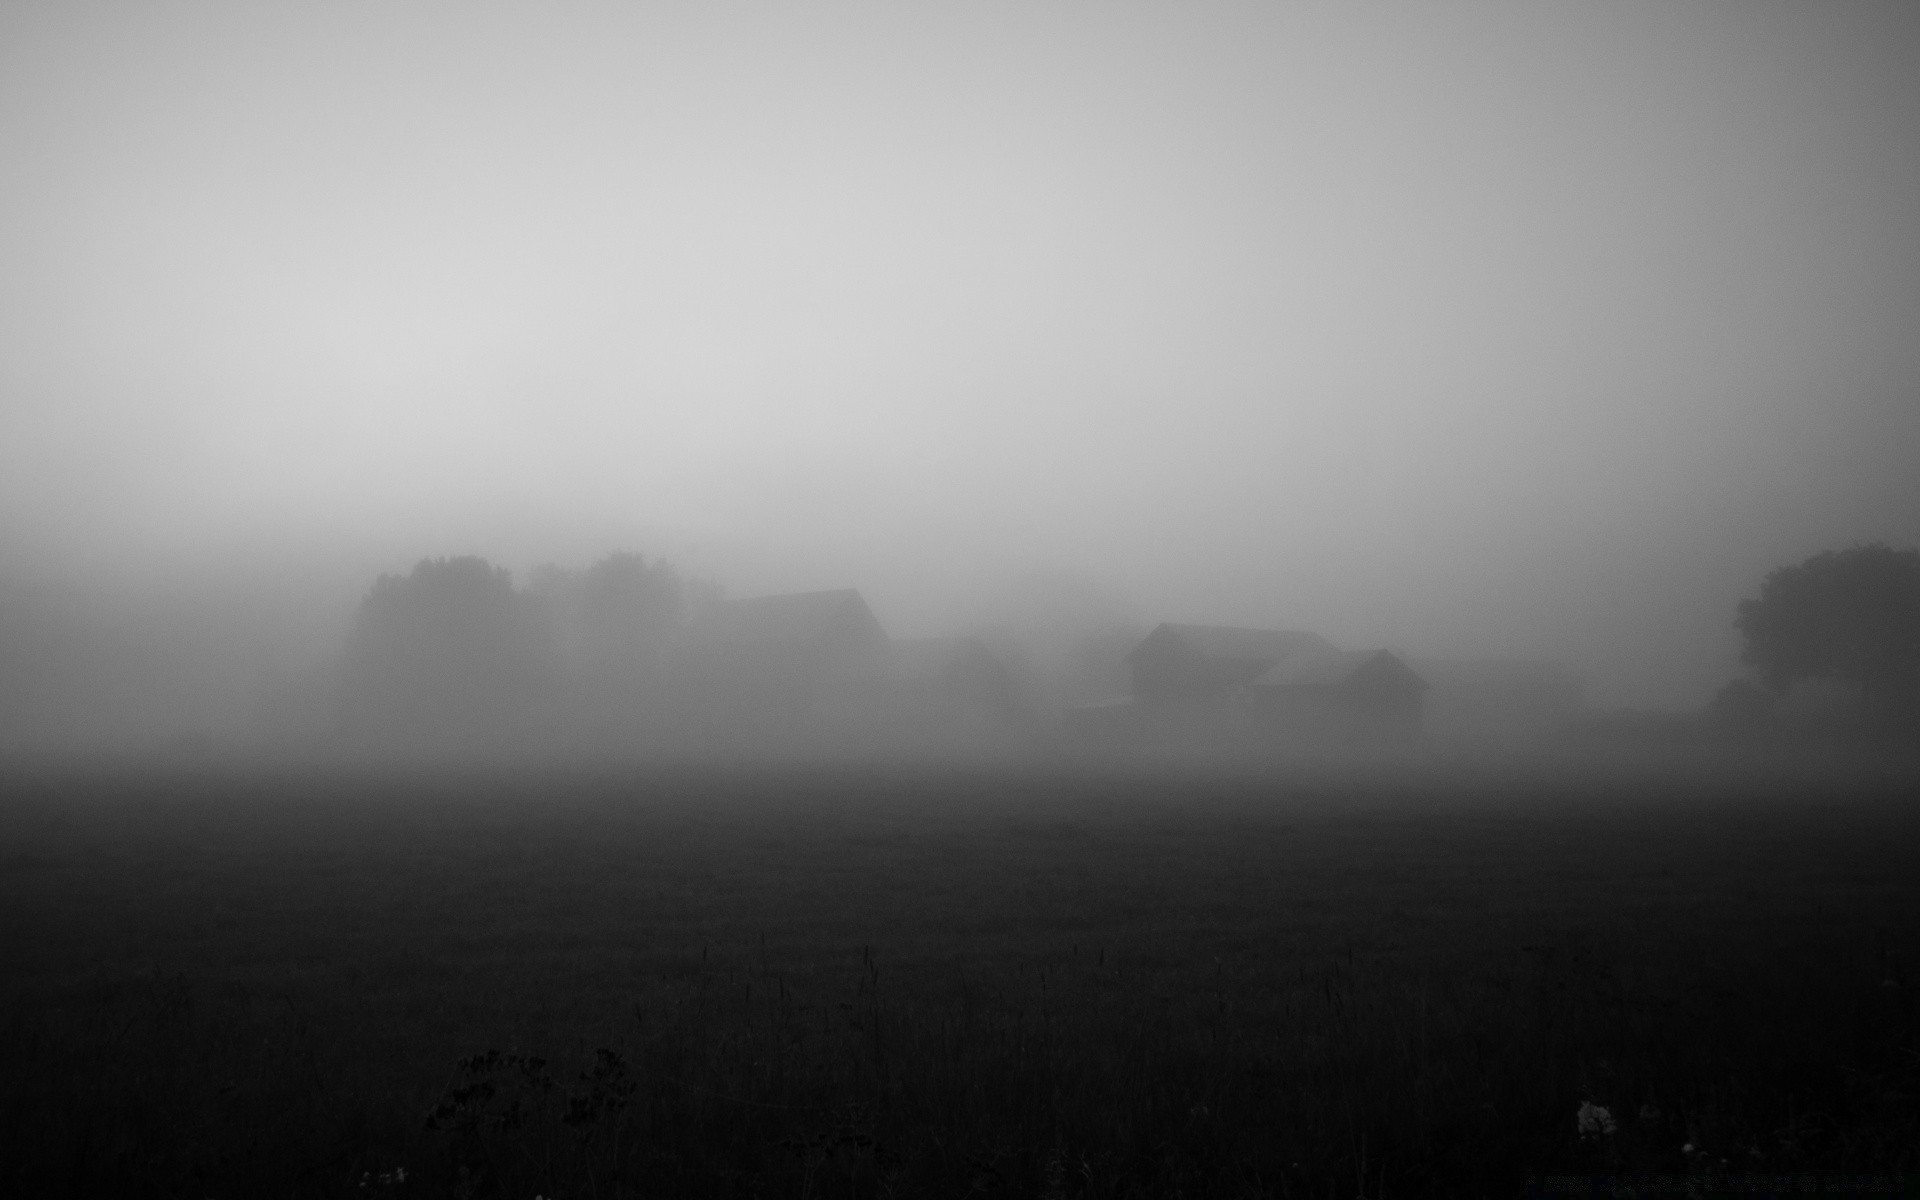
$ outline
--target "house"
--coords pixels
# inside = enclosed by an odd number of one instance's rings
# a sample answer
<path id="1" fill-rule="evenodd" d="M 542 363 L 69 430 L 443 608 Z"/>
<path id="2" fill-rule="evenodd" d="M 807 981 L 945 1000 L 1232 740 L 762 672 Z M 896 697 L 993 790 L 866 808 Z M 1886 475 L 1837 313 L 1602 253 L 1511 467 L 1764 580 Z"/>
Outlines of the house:
<path id="1" fill-rule="evenodd" d="M 1132 694 L 1069 706 L 1062 716 L 1062 730 L 1071 743 L 1112 748 L 1238 753 L 1255 743 L 1257 735 L 1246 704 L 1246 686 L 1285 659 L 1336 652 L 1321 636 L 1308 632 L 1165 623 L 1150 630 L 1124 658 Z"/>
<path id="2" fill-rule="evenodd" d="M 901 701 L 920 707 L 1007 709 L 1015 704 L 1016 681 L 1007 666 L 979 638 L 960 636 L 894 640 L 890 646 L 885 672 L 892 693 Z"/>
<path id="3" fill-rule="evenodd" d="M 705 732 L 725 737 L 799 731 L 825 709 L 840 707 L 839 698 L 850 690 L 869 688 L 890 654 L 887 635 L 857 590 L 844 589 L 761 597 L 723 602 L 689 624 L 673 657 L 671 676 L 674 690 L 685 708 L 698 717 Z"/>
<path id="4" fill-rule="evenodd" d="M 1282 661 L 1296 656 L 1334 653 L 1336 648 L 1318 635 L 1305 632 L 1164 623 L 1153 629 L 1127 657 L 1135 697 L 1148 703 L 1228 698 Z"/>
<path id="5" fill-rule="evenodd" d="M 1401 744 L 1413 740 L 1420 730 L 1422 700 L 1429 685 L 1401 657 L 1387 650 L 1343 651 L 1310 651 L 1284 658 L 1247 684 L 1245 696 L 1257 733 L 1287 743 L 1320 744 Z"/>
<path id="6" fill-rule="evenodd" d="M 944 752 L 987 751 L 1011 748 L 1031 733 L 1031 719 L 1012 670 L 984 641 L 974 637 L 961 636 L 894 640 L 875 687 L 863 698 L 869 706 L 865 727 L 876 748 Z"/>
<path id="7" fill-rule="evenodd" d="M 1152 716 L 1147 706 L 1132 696 L 1116 696 L 1101 700 L 1069 706 L 1061 713 L 1061 731 L 1069 745 L 1085 748 L 1108 751 L 1118 748 L 1140 748 L 1154 732 Z"/>
<path id="8" fill-rule="evenodd" d="M 1393 744 L 1410 740 L 1419 732 L 1426 682 L 1400 656 L 1388 651 L 1342 651 L 1315 633 L 1167 623 L 1156 627 L 1126 656 L 1134 687 L 1132 696 L 1073 706 L 1064 715 L 1063 728 L 1071 740 L 1086 743 L 1239 753 L 1280 745 Z"/>

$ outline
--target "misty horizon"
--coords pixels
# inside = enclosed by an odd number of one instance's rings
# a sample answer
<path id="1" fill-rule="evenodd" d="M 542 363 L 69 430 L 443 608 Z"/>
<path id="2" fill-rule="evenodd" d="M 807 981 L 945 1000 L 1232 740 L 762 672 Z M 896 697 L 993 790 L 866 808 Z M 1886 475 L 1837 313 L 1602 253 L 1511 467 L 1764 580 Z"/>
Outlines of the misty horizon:
<path id="1" fill-rule="evenodd" d="M 240 677 L 333 654 L 374 579 L 422 559 L 477 554 L 516 573 L 634 550 L 741 595 L 856 587 L 895 637 L 1020 624 L 1148 626 L 1167 621 L 1311 630 L 1342 646 L 1389 646 L 1419 655 L 1563 660 L 1598 704 L 1695 707 L 1741 670 L 1732 612 L 1772 568 L 1851 543 L 1920 544 L 1920 81 L 1920 22 L 1899 5 L 1409 9 L 1093 6 L 910 13 L 853 4 L 790 13 L 708 7 L 557 15 L 509 6 L 348 10 L 22 5 L 0 14 L 0 254 L 0 565 L 9 594 L 240 663 Z"/>
<path id="2" fill-rule="evenodd" d="M 1909 0 L 1297 0 L 533 4 L 521 0 L 8 0 L 0 5 L 0 1054 L 0 1195 L 712 1197 L 1920 1194 L 1920 68 L 1920 6 Z"/>

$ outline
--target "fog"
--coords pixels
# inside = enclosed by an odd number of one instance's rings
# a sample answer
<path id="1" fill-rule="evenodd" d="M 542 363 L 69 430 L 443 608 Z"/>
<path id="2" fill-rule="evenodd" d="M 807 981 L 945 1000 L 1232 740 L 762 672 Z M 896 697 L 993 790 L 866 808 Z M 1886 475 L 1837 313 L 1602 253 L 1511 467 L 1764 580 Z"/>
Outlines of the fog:
<path id="1" fill-rule="evenodd" d="M 1061 682 L 1074 646 L 1168 622 L 1309 631 L 1348 651 L 1388 647 L 1412 661 L 1551 660 L 1577 675 L 1588 705 L 1696 708 L 1740 669 L 1733 610 L 1772 568 L 1855 542 L 1920 543 L 1920 17 L 1903 4 L 776 6 L 98 5 L 14 2 L 0 11 L 0 622 L 9 685 L 0 743 L 149 741 L 257 725 L 263 697 L 331 680 L 376 576 L 477 554 L 530 590 L 543 563 L 574 572 L 626 550 L 731 597 L 854 588 L 892 639 L 972 634 L 1045 680 L 1050 705 L 1096 699 Z"/>

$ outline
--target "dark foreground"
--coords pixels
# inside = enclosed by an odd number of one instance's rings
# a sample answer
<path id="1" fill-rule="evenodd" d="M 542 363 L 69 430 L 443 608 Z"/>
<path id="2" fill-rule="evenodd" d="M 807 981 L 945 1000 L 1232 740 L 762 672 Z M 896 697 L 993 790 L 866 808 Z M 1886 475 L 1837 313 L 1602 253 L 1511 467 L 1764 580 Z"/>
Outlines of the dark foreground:
<path id="1" fill-rule="evenodd" d="M 1739 774 L 1445 772 L 1249 779 L 858 770 L 451 773 L 15 770 L 0 783 L 0 1193 L 231 1196 L 1305 1196 L 1585 1194 L 1612 1183 L 1650 1194 L 1920 1194 L 1920 801 L 1895 777 L 1818 783 Z"/>

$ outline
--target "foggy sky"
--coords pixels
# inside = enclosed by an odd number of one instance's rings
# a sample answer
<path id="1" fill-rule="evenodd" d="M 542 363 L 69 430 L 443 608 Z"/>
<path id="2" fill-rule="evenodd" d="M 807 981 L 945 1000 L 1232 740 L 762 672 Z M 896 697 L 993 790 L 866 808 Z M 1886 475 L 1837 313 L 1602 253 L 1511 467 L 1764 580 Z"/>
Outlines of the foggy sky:
<path id="1" fill-rule="evenodd" d="M 812 5 L 14 4 L 0 8 L 0 531 L 8 571 L 84 576 L 299 562 L 393 569 L 423 554 L 482 553 L 517 567 L 632 547 L 717 575 L 733 591 L 859 585 L 895 633 L 935 632 L 1043 579 L 1120 598 L 1142 618 L 1275 624 L 1432 653 L 1560 654 L 1582 667 L 1600 699 L 1692 703 L 1736 669 L 1731 606 L 1772 566 L 1857 540 L 1920 541 L 1920 17 L 1909 5 Z"/>

